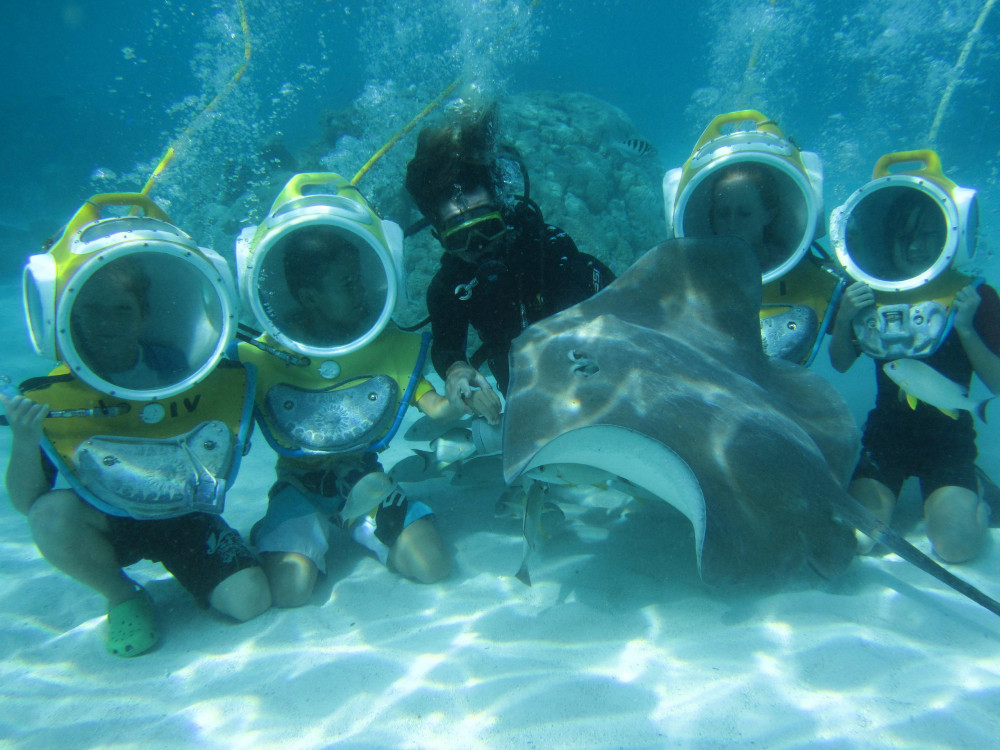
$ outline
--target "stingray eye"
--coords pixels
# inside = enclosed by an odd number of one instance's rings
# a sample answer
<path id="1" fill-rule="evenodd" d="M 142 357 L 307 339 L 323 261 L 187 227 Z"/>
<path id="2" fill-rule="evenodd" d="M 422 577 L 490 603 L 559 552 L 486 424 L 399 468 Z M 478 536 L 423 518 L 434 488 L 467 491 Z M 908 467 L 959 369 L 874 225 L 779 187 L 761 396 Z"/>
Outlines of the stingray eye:
<path id="1" fill-rule="evenodd" d="M 578 350 L 573 350 L 568 353 L 569 360 L 573 363 L 571 367 L 571 372 L 581 377 L 588 378 L 596 374 L 600 369 L 595 360 L 588 357 L 586 353 Z"/>

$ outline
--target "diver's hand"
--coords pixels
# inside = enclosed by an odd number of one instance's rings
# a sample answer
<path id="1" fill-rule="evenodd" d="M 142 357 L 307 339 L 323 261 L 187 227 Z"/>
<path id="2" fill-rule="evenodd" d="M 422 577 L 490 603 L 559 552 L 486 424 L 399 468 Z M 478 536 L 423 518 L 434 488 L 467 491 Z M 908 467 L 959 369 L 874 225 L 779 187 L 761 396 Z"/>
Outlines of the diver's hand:
<path id="1" fill-rule="evenodd" d="M 36 445 L 41 442 L 43 435 L 42 426 L 45 418 L 49 412 L 49 404 L 39 404 L 25 397 L 19 395 L 9 400 L 4 395 L 3 399 L 6 409 L 6 416 L 11 429 L 13 441 Z"/>
<path id="2" fill-rule="evenodd" d="M 858 281 L 847 287 L 841 302 L 838 317 L 842 317 L 845 322 L 852 322 L 858 314 L 876 305 L 874 293 L 864 281 Z"/>
<path id="3" fill-rule="evenodd" d="M 484 376 L 466 362 L 456 362 L 448 368 L 445 386 L 445 394 L 449 402 L 466 412 L 486 418 L 489 423 L 495 425 L 500 421 L 501 401 Z"/>
<path id="4" fill-rule="evenodd" d="M 958 333 L 964 334 L 974 330 L 974 318 L 981 301 L 979 293 L 973 285 L 968 285 L 957 293 L 953 303 L 954 315 L 953 325 Z"/>

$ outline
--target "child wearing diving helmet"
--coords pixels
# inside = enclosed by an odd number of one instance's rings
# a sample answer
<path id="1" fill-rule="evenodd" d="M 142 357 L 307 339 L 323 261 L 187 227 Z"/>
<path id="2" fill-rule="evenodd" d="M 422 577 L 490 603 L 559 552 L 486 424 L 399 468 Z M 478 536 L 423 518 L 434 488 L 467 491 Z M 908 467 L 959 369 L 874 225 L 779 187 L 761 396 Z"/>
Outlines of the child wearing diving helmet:
<path id="1" fill-rule="evenodd" d="M 378 218 L 353 186 L 331 172 L 294 177 L 261 226 L 247 231 L 254 237 L 237 250 L 243 290 L 264 333 L 239 345 L 238 357 L 257 366 L 256 416 L 259 426 L 278 457 L 266 513 L 251 532 L 251 541 L 261 556 L 277 607 L 296 607 L 307 603 L 320 576 L 326 574 L 326 556 L 336 534 L 343 530 L 391 569 L 417 582 L 432 583 L 447 575 L 451 565 L 426 504 L 410 500 L 379 464 L 378 453 L 386 447 L 408 407 L 414 405 L 423 413 L 445 421 L 460 418 L 466 409 L 453 407 L 422 375 L 426 338 L 399 330 L 390 320 L 401 259 L 394 256 L 396 226 Z M 305 195 L 312 188 L 329 193 Z"/>
<path id="2" fill-rule="evenodd" d="M 1000 392 L 1000 299 L 993 287 L 962 274 L 952 266 L 975 252 L 975 195 L 943 178 L 936 153 L 927 151 L 888 155 L 876 166 L 874 189 L 859 191 L 831 217 L 831 230 L 840 260 L 855 281 L 847 287 L 836 317 L 829 350 L 832 367 L 845 373 L 863 353 L 876 362 L 877 402 L 867 419 L 862 440 L 863 451 L 849 488 L 853 495 L 887 525 L 890 521 L 905 479 L 918 477 L 922 494 L 925 530 L 936 554 L 945 562 L 960 563 L 974 559 L 985 542 L 990 513 L 981 496 L 976 466 L 976 435 L 971 412 L 944 413 L 944 402 L 936 404 L 935 390 L 956 384 L 968 389 L 975 373 L 992 393 Z M 917 161 L 925 166 L 912 173 L 893 172 L 890 166 Z M 874 542 L 859 534 L 859 553 L 868 553 Z M 902 380 L 903 366 L 911 366 L 913 374 Z M 919 389 L 917 376 L 927 382 Z"/>
<path id="3" fill-rule="evenodd" d="M 102 595 L 107 601 L 106 649 L 115 656 L 130 657 L 147 652 L 159 639 L 152 597 L 123 570 L 142 559 L 160 562 L 200 603 L 239 621 L 250 620 L 271 606 L 266 577 L 248 546 L 221 517 L 226 489 L 235 477 L 250 423 L 251 374 L 237 363 L 219 361 L 230 330 L 212 325 L 226 320 L 225 262 L 184 235 L 142 194 L 112 194 L 90 198 L 48 254 L 31 257 L 25 277 L 29 329 L 38 352 L 63 362 L 50 375 L 31 379 L 3 396 L 13 441 L 5 482 L 13 507 L 27 517 L 36 547 L 53 566 Z M 99 208 L 110 203 L 145 207 L 148 216 L 99 220 Z M 45 298 L 54 302 L 55 315 L 42 314 Z M 57 473 L 70 487 L 56 486 Z"/>

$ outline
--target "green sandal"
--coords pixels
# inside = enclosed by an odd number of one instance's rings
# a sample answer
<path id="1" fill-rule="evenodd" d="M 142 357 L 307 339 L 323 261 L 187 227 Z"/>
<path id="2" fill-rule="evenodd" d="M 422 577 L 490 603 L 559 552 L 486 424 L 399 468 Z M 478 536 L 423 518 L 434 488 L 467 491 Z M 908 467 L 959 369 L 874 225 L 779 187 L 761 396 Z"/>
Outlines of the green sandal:
<path id="1" fill-rule="evenodd" d="M 110 610 L 107 615 L 108 628 L 106 647 L 109 653 L 121 657 L 132 657 L 140 655 L 154 646 L 159 641 L 155 623 L 155 613 L 152 601 L 145 589 L 138 586 L 139 596 L 122 602 Z"/>

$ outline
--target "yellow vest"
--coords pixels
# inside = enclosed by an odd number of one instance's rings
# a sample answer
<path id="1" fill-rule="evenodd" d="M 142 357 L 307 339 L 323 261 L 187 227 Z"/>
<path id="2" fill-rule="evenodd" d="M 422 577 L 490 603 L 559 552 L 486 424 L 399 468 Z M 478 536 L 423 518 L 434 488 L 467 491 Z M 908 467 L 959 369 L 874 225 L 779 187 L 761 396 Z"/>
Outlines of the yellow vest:
<path id="1" fill-rule="evenodd" d="M 382 449 L 394 433 L 405 409 L 434 388 L 421 374 L 429 336 L 403 332 L 391 324 L 377 338 L 361 349 L 332 358 L 313 358 L 305 365 L 293 365 L 248 343 L 238 344 L 238 355 L 241 361 L 254 363 L 258 374 L 255 401 L 257 421 L 270 445 L 283 457 L 324 456 Z M 287 351 L 265 335 L 259 340 L 274 348 Z"/>
<path id="2" fill-rule="evenodd" d="M 132 401 L 106 395 L 71 375 L 65 364 L 58 367 L 47 377 L 27 381 L 24 396 L 38 403 L 47 403 L 52 410 L 93 410 L 95 415 L 45 419 L 43 449 L 80 495 L 91 504 L 108 514 L 143 519 L 166 518 L 193 512 L 222 513 L 225 492 L 238 470 L 251 422 L 254 371 L 235 362 L 223 361 L 205 378 L 185 392 L 160 401 Z"/>

